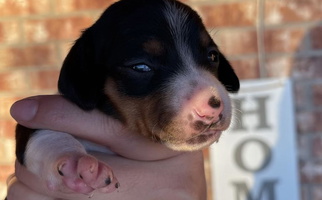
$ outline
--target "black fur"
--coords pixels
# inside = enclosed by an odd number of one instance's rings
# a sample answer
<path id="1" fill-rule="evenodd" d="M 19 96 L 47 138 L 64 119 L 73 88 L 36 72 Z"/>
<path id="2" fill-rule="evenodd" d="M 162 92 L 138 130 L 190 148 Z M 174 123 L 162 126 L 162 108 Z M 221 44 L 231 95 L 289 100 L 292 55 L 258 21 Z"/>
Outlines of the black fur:
<path id="1" fill-rule="evenodd" d="M 26 146 L 29 140 L 32 136 L 32 134 L 36 131 L 35 129 L 31 129 L 23 126 L 19 124 L 17 124 L 16 129 L 16 157 L 17 159 L 20 164 L 24 164 L 24 156 L 26 148 Z"/>

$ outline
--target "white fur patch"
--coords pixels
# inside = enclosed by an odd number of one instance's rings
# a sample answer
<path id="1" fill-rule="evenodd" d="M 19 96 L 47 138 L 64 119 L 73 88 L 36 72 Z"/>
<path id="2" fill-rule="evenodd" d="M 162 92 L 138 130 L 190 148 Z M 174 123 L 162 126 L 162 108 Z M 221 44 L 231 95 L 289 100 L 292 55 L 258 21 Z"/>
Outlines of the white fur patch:
<path id="1" fill-rule="evenodd" d="M 33 173 L 43 175 L 50 174 L 52 167 L 51 165 L 61 156 L 71 153 L 86 154 L 86 151 L 83 145 L 70 135 L 66 133 L 48 130 L 38 130 L 28 142 L 25 153 L 25 164 L 28 169 Z"/>

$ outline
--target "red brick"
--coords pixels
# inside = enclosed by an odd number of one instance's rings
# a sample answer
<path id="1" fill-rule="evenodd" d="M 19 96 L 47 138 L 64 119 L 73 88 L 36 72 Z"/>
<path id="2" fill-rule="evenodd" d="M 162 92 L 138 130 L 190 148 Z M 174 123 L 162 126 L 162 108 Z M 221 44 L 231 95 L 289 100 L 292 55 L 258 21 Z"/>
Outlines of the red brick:
<path id="1" fill-rule="evenodd" d="M 315 157 L 313 158 L 321 159 L 322 157 L 322 135 L 317 135 L 313 138 L 312 143 L 311 149 L 312 151 L 312 155 Z"/>
<path id="2" fill-rule="evenodd" d="M 312 187 L 312 200 L 322 200 L 322 185 L 316 185 Z"/>
<path id="3" fill-rule="evenodd" d="M 0 43 L 17 43 L 21 41 L 21 35 L 19 29 L 19 24 L 18 20 L 10 20 L 6 21 L 1 21 L 0 24 Z"/>
<path id="4" fill-rule="evenodd" d="M 50 10 L 50 1 L 48 0 L 3 0 L 0 5 L 0 16 L 23 16 L 33 14 L 44 14 L 49 12 Z"/>
<path id="5" fill-rule="evenodd" d="M 300 196 L 301 200 L 309 200 L 309 196 L 310 192 L 309 188 L 305 185 L 302 185 L 301 188 L 301 198 Z"/>
<path id="6" fill-rule="evenodd" d="M 234 69 L 239 79 L 254 79 L 259 78 L 259 64 L 257 58 L 246 58 L 248 59 L 231 60 L 230 62 Z"/>
<path id="7" fill-rule="evenodd" d="M 1 120 L 0 118 L 0 137 L 14 138 L 15 134 L 15 130 L 16 122 L 13 120 Z"/>
<path id="8" fill-rule="evenodd" d="M 0 142 L 0 163 L 3 164 L 9 164 L 13 163 L 15 159 L 14 150 L 15 146 L 15 142 L 14 138 L 10 137 L 11 138 L 6 137 L 2 137 L 2 140 Z"/>
<path id="9" fill-rule="evenodd" d="M 316 26 L 318 27 L 314 27 L 311 31 L 310 33 L 311 39 L 311 45 L 313 49 L 322 49 L 322 26 Z"/>
<path id="10" fill-rule="evenodd" d="M 59 70 L 50 70 L 48 71 L 39 71 L 31 72 L 30 76 L 31 82 L 31 87 L 32 89 L 41 90 L 52 90 L 57 91 L 57 82 L 59 74 Z"/>
<path id="11" fill-rule="evenodd" d="M 303 42 L 306 30 L 299 28 L 295 29 L 289 29 L 267 30 L 265 33 L 265 51 L 269 53 L 274 52 L 291 52 L 302 51 L 300 47 L 302 42 Z M 304 48 L 303 51 L 305 50 Z"/>
<path id="12" fill-rule="evenodd" d="M 316 132 L 320 132 L 321 134 L 322 130 L 322 111 L 316 111 L 315 114 L 315 123 L 316 123 L 314 127 L 314 131 Z"/>
<path id="13" fill-rule="evenodd" d="M 84 10 L 93 10 L 97 9 L 98 10 L 102 10 L 106 8 L 114 2 L 118 1 L 116 0 L 102 0 L 88 1 L 70 0 L 56 0 L 56 12 L 61 13 L 67 13 L 75 11 Z"/>
<path id="14" fill-rule="evenodd" d="M 10 108 L 13 103 L 22 98 L 17 96 L 13 97 L 7 97 L 1 96 L 0 101 L 0 121 L 1 119 L 3 120 L 7 120 L 12 119 L 10 115 Z M 1 88 L 1 83 L 0 86 Z"/>
<path id="15" fill-rule="evenodd" d="M 60 53 L 61 51 L 60 60 L 62 61 L 64 60 L 71 48 L 74 43 L 73 41 L 68 41 L 70 42 L 60 42 L 58 45 Z"/>
<path id="16" fill-rule="evenodd" d="M 13 165 L 0 165 L 0 182 L 5 182 L 9 175 L 13 173 L 14 171 L 14 163 L 11 164 Z"/>
<path id="17" fill-rule="evenodd" d="M 207 190 L 207 195 L 208 197 L 212 197 L 211 184 L 211 168 L 210 161 L 209 148 L 207 148 L 203 150 L 204 162 L 205 172 L 206 176 Z"/>
<path id="18" fill-rule="evenodd" d="M 296 109 L 304 109 L 309 103 L 304 104 L 303 102 L 308 102 L 307 88 L 305 84 L 304 84 L 300 81 L 294 81 L 294 97 L 295 105 Z"/>
<path id="19" fill-rule="evenodd" d="M 311 141 L 311 137 L 307 137 L 309 136 L 306 134 L 302 134 L 304 135 L 300 135 L 296 138 L 298 139 L 297 144 L 297 150 L 299 159 L 301 159 L 305 160 L 305 158 L 307 158 L 311 156 L 311 149 L 312 145 Z"/>
<path id="20" fill-rule="evenodd" d="M 298 22 L 314 20 L 320 20 L 322 17 L 322 2 L 319 0 L 287 0 L 283 1 L 275 0 L 266 1 L 265 10 L 265 19 L 266 23 L 271 24 L 280 24 L 290 22 Z"/>
<path id="21" fill-rule="evenodd" d="M 41 42 L 53 40 L 77 39 L 80 35 L 82 30 L 87 28 L 92 25 L 94 20 L 91 16 L 78 16 L 74 17 L 54 18 L 46 19 L 32 20 L 26 21 L 24 25 L 26 32 L 26 37 L 29 42 Z"/>
<path id="22" fill-rule="evenodd" d="M 297 132 L 300 133 L 304 133 L 313 132 L 315 125 L 315 121 L 314 117 L 315 117 L 313 112 L 305 111 L 307 112 L 297 112 L 296 116 Z"/>
<path id="23" fill-rule="evenodd" d="M 298 133 L 310 133 L 314 132 L 317 133 L 322 132 L 322 111 L 317 111 L 313 110 L 315 111 L 309 111 L 297 112 L 296 118 L 297 122 L 297 125 Z M 307 102 L 302 102 L 305 103 Z"/>
<path id="24" fill-rule="evenodd" d="M 224 31 L 220 31 L 214 35 L 213 36 L 214 39 L 220 48 L 225 54 L 226 55 L 230 56 L 234 55 L 251 54 L 257 54 L 257 38 L 256 31 L 254 30 L 226 30 Z"/>
<path id="25" fill-rule="evenodd" d="M 40 66 L 41 67 L 56 64 L 57 60 L 57 56 L 55 51 L 55 47 L 52 45 L 38 45 L 36 46 L 27 46 L 19 48 L 17 47 L 13 47 L 0 49 L 0 69 L 10 69 L 13 67 Z"/>
<path id="26" fill-rule="evenodd" d="M 313 85 L 313 89 L 312 87 L 313 93 L 313 102 L 315 106 L 322 106 L 322 84 L 320 83 L 321 84 L 317 84 Z"/>
<path id="27" fill-rule="evenodd" d="M 293 58 L 291 57 L 276 57 L 272 58 L 267 58 L 266 61 L 266 66 L 265 64 L 266 72 L 268 77 L 288 77 L 291 73 L 292 72 Z"/>
<path id="28" fill-rule="evenodd" d="M 242 1 L 244 2 L 232 3 L 228 3 L 213 5 L 212 4 L 196 7 L 196 11 L 198 11 L 207 27 L 214 27 L 237 26 L 254 26 L 256 22 L 256 11 L 257 9 L 255 1 Z"/>
<path id="29" fill-rule="evenodd" d="M 322 182 L 322 162 L 320 161 L 302 161 L 300 164 L 299 169 L 300 171 L 301 183 L 310 183 L 321 184 Z"/>
<path id="30" fill-rule="evenodd" d="M 29 89 L 29 84 L 28 72 L 20 71 L 16 71 L 12 72 L 1 72 L 0 75 L 0 92 L 17 92 L 27 90 Z"/>
<path id="31" fill-rule="evenodd" d="M 12 165 L 5 164 L 7 165 L 1 164 L 0 165 L 0 199 L 5 199 L 7 192 L 7 186 L 6 181 L 9 175 L 11 175 L 14 171 L 14 163 L 10 164 Z"/>
<path id="32" fill-rule="evenodd" d="M 295 58 L 293 62 L 293 66 L 292 77 L 296 79 L 303 80 L 322 78 L 322 56 L 318 56 L 314 57 L 299 57 Z"/>

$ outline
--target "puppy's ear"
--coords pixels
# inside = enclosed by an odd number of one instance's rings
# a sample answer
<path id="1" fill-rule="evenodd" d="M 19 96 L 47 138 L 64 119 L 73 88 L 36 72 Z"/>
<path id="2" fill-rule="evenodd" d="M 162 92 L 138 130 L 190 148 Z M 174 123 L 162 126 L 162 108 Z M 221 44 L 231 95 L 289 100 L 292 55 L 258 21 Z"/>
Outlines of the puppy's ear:
<path id="1" fill-rule="evenodd" d="M 227 91 L 233 93 L 238 92 L 240 85 L 239 80 L 233 69 L 228 61 L 224 56 L 222 53 L 219 54 L 220 58 L 220 62 L 218 70 L 218 79 L 225 87 Z"/>
<path id="2" fill-rule="evenodd" d="M 58 86 L 60 93 L 83 109 L 88 110 L 94 109 L 97 105 L 99 100 L 103 94 L 104 81 L 105 81 L 104 73 L 102 72 L 103 68 L 99 63 L 97 59 L 97 55 L 98 51 L 99 51 L 94 43 L 93 38 L 91 34 L 91 30 L 87 29 L 82 35 L 75 43 L 68 54 L 64 61 L 61 71 L 58 83 Z"/>

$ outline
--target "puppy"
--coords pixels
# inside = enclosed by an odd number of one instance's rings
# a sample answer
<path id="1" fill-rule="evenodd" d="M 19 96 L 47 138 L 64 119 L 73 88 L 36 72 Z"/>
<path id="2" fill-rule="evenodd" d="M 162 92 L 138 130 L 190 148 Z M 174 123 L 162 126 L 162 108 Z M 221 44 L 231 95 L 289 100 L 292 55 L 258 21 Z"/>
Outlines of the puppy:
<path id="1" fill-rule="evenodd" d="M 231 66 L 207 32 L 198 14 L 186 5 L 173 0 L 122 0 L 110 6 L 92 26 L 85 30 L 72 47 L 63 64 L 58 84 L 59 90 L 63 96 L 86 111 L 98 109 L 110 117 L 117 120 L 134 133 L 138 133 L 173 150 L 182 151 L 196 151 L 208 146 L 219 139 L 222 132 L 229 127 L 232 110 L 228 92 L 237 92 L 239 88 L 239 81 Z M 71 191 L 86 194 L 96 189 L 105 192 L 111 192 L 120 185 L 109 166 L 97 160 L 88 154 L 88 145 L 83 145 L 81 141 L 66 133 L 47 130 L 34 130 L 18 125 L 16 132 L 17 147 L 16 154 L 18 161 L 40 177 L 45 180 L 49 189 L 66 192 Z"/>

